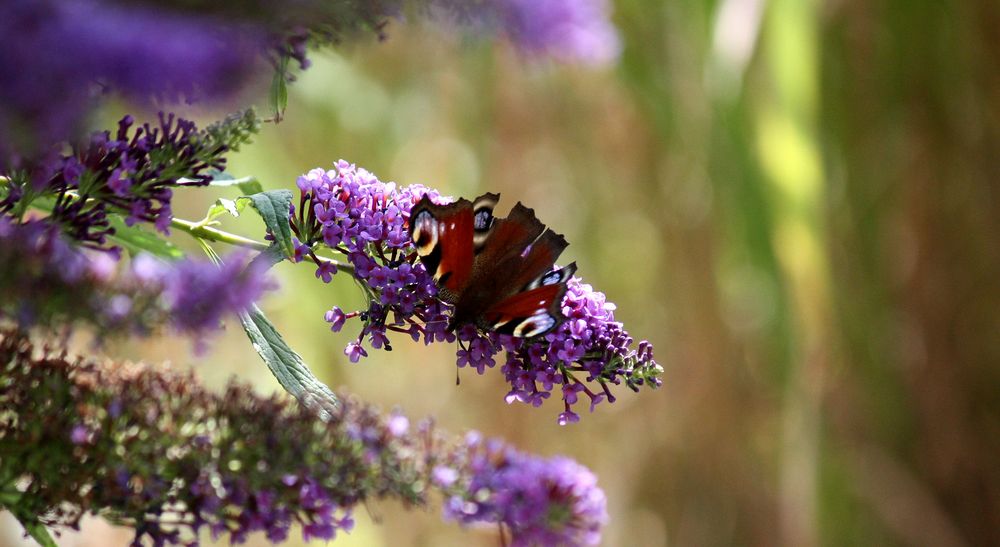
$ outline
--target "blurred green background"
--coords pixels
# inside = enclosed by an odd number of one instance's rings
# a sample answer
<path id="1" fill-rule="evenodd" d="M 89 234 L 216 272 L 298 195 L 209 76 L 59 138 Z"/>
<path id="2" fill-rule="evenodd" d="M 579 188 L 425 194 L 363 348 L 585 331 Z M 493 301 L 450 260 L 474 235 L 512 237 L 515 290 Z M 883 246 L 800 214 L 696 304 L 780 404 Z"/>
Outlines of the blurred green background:
<path id="1" fill-rule="evenodd" d="M 321 377 L 387 409 L 398 406 L 413 418 L 434 415 L 440 427 L 457 433 L 473 428 L 539 454 L 568 454 L 595 471 L 608 497 L 610 518 L 603 545 L 983 545 L 1000 542 L 1000 77 L 1000 5 L 994 0 L 935 2 L 927 0 L 677 0 L 666 2 L 619 0 L 613 8 L 625 49 L 618 65 L 598 70 L 526 60 L 508 45 L 451 38 L 419 24 L 391 24 L 385 43 L 365 39 L 313 57 L 315 64 L 291 86 L 287 116 L 232 159 L 229 170 L 236 176 L 256 175 L 269 187 L 292 188 L 299 173 L 344 158 L 399 184 L 423 183 L 455 196 L 502 191 L 501 214 L 520 199 L 572 243 L 561 262 L 578 261 L 580 275 L 618 305 L 617 316 L 637 339 L 650 339 L 666 372 L 663 389 L 635 394 L 619 388 L 619 400 L 567 427 L 557 426 L 558 403 L 537 408 L 504 404 L 505 385 L 498 369 L 481 377 L 464 370 L 456 388 L 453 346 L 427 347 L 396 337 L 392 353 L 376 352 L 359 364 L 348 363 L 341 350 L 357 332 L 329 333 L 321 315 L 334 304 L 352 310 L 361 296 L 346 276 L 324 287 L 307 267 L 280 266 L 282 289 L 262 306 Z M 465 529 L 441 522 L 438 509 L 407 511 L 394 502 L 376 502 L 358 510 L 358 527 L 338 544 L 379 546 L 499 545 L 495 528 Z M 186 342 L 171 339 L 112 348 L 114 353 L 195 366 L 215 386 L 233 374 L 253 380 L 263 392 L 279 389 L 234 323 L 205 356 L 193 356 Z M 68 545 L 124 544 L 131 534 L 92 521 L 84 534 L 61 539 Z M 214 196 L 187 193 L 178 215 L 198 219 Z M 240 219 L 227 227 L 257 236 L 258 224 Z"/>

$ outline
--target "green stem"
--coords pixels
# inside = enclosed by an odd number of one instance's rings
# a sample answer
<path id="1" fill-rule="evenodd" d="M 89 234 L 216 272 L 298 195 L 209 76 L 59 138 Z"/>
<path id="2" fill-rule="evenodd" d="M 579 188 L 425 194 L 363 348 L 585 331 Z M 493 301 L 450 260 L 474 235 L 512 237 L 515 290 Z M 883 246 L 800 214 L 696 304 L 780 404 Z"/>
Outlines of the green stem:
<path id="1" fill-rule="evenodd" d="M 174 217 L 171 221 L 171 226 L 187 233 L 199 239 L 224 243 L 262 251 L 267 249 L 270 245 L 267 243 L 247 238 L 193 222 Z"/>
<path id="2" fill-rule="evenodd" d="M 174 217 L 171 221 L 171 226 L 187 233 L 200 240 L 204 240 L 224 243 L 260 251 L 264 251 L 271 247 L 269 243 L 251 239 L 217 229 L 203 224 L 185 220 Z M 354 274 L 354 265 L 319 256 L 314 257 L 319 262 L 333 264 L 340 270 Z"/>

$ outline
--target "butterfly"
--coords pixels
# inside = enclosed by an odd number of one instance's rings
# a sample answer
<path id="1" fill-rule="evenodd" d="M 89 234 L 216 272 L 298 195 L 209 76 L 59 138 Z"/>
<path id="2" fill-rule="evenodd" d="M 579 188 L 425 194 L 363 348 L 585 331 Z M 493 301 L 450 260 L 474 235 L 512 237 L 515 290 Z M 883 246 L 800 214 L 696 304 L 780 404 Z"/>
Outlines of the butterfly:
<path id="1" fill-rule="evenodd" d="M 563 235 L 555 233 L 536 218 L 534 211 L 518 202 L 506 218 L 495 218 L 493 212 L 500 194 L 487 193 L 471 201 L 464 199 L 445 205 L 434 204 L 426 195 L 411 209 L 409 224 L 410 237 L 425 268 L 431 273 L 439 288 L 439 298 L 455 306 L 448 328 L 450 332 L 467 323 L 483 329 L 522 338 L 536 337 L 551 331 L 565 319 L 561 311 L 561 303 L 566 290 L 566 282 L 576 270 L 575 262 L 561 268 L 553 268 L 556 259 L 568 245 Z"/>

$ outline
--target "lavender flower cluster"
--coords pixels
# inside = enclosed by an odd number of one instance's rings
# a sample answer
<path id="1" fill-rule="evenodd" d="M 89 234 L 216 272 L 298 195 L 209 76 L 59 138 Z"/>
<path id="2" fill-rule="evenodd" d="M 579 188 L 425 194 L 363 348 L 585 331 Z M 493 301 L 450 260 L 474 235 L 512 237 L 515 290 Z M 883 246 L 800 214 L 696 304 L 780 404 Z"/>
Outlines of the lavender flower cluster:
<path id="1" fill-rule="evenodd" d="M 215 538 L 225 533 L 233 543 L 243 542 L 249 533 L 263 531 L 271 542 L 285 541 L 293 524 L 300 524 L 303 538 L 329 539 L 352 528 L 351 508 L 367 498 L 391 496 L 411 504 L 424 502 L 422 459 L 416 457 L 418 440 L 403 435 L 373 408 L 349 399 L 323 423 L 308 409 L 283 396 L 259 397 L 246 385 L 231 383 L 221 396 L 205 390 L 191 374 L 134 364 L 105 363 L 68 359 L 64 353 L 44 350 L 16 331 L 0 330 L 0 405 L 5 411 L 0 427 L 0 502 L 24 522 L 36 522 L 55 527 L 75 527 L 83 513 L 99 512 L 136 529 L 135 546 L 148 536 L 155 545 L 176 544 L 197 545 L 199 530 L 208 529 Z M 44 440 L 47 457 L 37 458 L 38 442 Z"/>
<path id="2" fill-rule="evenodd" d="M 347 345 L 345 353 L 353 363 L 368 354 L 364 347 L 365 337 L 373 349 L 392 349 L 387 335 L 389 331 L 404 333 L 427 344 L 438 341 L 455 342 L 456 335 L 446 330 L 449 306 L 436 298 L 437 287 L 416 256 L 406 230 L 410 208 L 426 194 L 439 203 L 449 201 L 436 192 L 420 185 L 397 188 L 395 184 L 382 182 L 369 172 L 341 159 L 333 170 L 314 169 L 296 181 L 300 191 L 299 208 L 291 213 L 292 228 L 298 239 L 296 259 L 310 258 L 317 266 L 316 276 L 327 283 L 338 270 L 315 253 L 323 245 L 346 256 L 355 278 L 361 281 L 369 304 L 366 309 L 347 312 L 335 306 L 324 315 L 334 332 L 341 330 L 348 319 L 359 318 L 363 324 L 358 337 Z M 562 305 L 567 321 L 539 340 L 526 340 L 490 332 L 480 333 L 471 325 L 458 330 L 457 366 L 475 368 L 480 375 L 497 364 L 494 357 L 503 349 L 507 355 L 502 370 L 511 386 L 507 402 L 521 401 L 538 406 L 558 388 L 565 408 L 558 418 L 561 425 L 580 420 L 572 408 L 584 394 L 589 399 L 591 411 L 598 403 L 615 400 L 607 384 L 623 382 L 635 391 L 643 384 L 659 387 L 662 369 L 653 358 L 652 346 L 644 340 L 633 350 L 633 341 L 613 315 L 614 305 L 606 301 L 605 295 L 573 277 Z"/>
<path id="3" fill-rule="evenodd" d="M 444 509 L 446 518 L 465 523 L 499 522 L 508 527 L 512 536 L 511 547 L 571 545 L 578 546 L 599 544 L 601 529 L 607 520 L 606 499 L 593 473 L 573 460 L 563 457 L 544 459 L 519 452 L 495 439 L 483 439 L 477 432 L 468 433 L 464 443 L 432 471 L 432 481 L 448 494 Z"/>
<path id="4" fill-rule="evenodd" d="M 0 508 L 11 511 L 22 523 L 38 523 L 58 529 L 77 526 L 84 513 L 99 513 L 136 529 L 135 546 L 148 537 L 154 545 L 175 544 L 198 545 L 198 532 L 204 529 L 237 543 L 260 531 L 274 544 L 288 539 L 293 525 L 299 525 L 304 539 L 329 539 L 352 528 L 351 508 L 368 499 L 391 497 L 413 506 L 425 503 L 432 488 L 445 494 L 445 517 L 465 523 L 499 523 L 509 528 L 517 545 L 587 545 L 596 543 L 606 518 L 605 498 L 592 473 L 567 458 L 543 459 L 519 452 L 496 440 L 484 441 L 475 433 L 458 442 L 424 420 L 415 427 L 400 413 L 385 414 L 348 396 L 320 422 L 313 411 L 284 396 L 260 397 L 245 385 L 233 383 L 220 395 L 204 390 L 193 375 L 162 367 L 72 359 L 56 348 L 38 347 L 21 332 L 0 328 L 0 469 Z M 35 457 L 39 439 L 46 443 L 46 458 Z"/>
<path id="5" fill-rule="evenodd" d="M 573 276 L 567 283 L 567 290 L 562 303 L 562 312 L 567 320 L 536 342 L 493 333 L 481 333 L 469 328 L 463 330 L 459 339 L 468 341 L 468 349 L 459 349 L 459 367 L 467 365 L 475 368 L 480 373 L 495 365 L 494 355 L 502 348 L 506 351 L 506 360 L 501 369 L 511 387 L 506 397 L 508 404 L 516 401 L 539 406 L 558 388 L 565 408 L 557 417 L 560 425 L 578 422 L 581 416 L 572 409 L 585 394 L 591 412 L 602 402 L 614 403 L 616 399 L 608 385 L 623 383 L 635 392 L 645 383 L 654 388 L 661 386 L 663 368 L 653 359 L 653 346 L 644 339 L 633 349 L 633 339 L 614 318 L 615 305 L 607 301 L 605 295 Z"/>
<path id="6" fill-rule="evenodd" d="M 0 215 L 0 318 L 7 318 L 25 326 L 36 325 L 52 326 L 82 321 L 95 328 L 98 334 L 145 334 L 160 326 L 169 325 L 177 331 L 191 336 L 200 345 L 208 333 L 217 330 L 222 318 L 245 309 L 273 285 L 262 267 L 254 265 L 245 268 L 243 257 L 233 255 L 219 266 L 206 261 L 184 260 L 169 264 L 143 254 L 132 261 L 130 269 L 119 272 L 114 257 L 106 253 L 81 250 L 66 242 L 53 225 L 41 220 L 18 224 Z"/>
<path id="7" fill-rule="evenodd" d="M 409 209 L 426 194 L 437 200 L 442 198 L 434 191 L 418 185 L 399 188 L 393 183 L 383 183 L 368 171 L 341 159 L 334 170 L 315 169 L 296 180 L 300 191 L 298 214 L 292 211 L 292 228 L 297 238 L 296 259 L 308 257 L 317 264 L 316 276 L 328 284 L 337 270 L 330 262 L 321 260 L 314 251 L 321 245 L 344 254 L 352 267 L 354 277 L 360 280 L 369 303 L 367 309 L 346 313 L 336 306 L 324 315 L 333 332 L 339 331 L 348 319 L 359 318 L 364 323 L 357 339 L 347 345 L 345 353 L 353 363 L 368 354 L 363 346 L 366 336 L 372 348 L 392 350 L 386 332 L 391 331 L 409 334 L 415 340 L 424 339 L 425 343 L 456 340 L 454 334 L 447 332 L 447 305 L 433 299 L 438 292 L 433 278 L 414 257 L 406 225 Z"/>
<path id="8" fill-rule="evenodd" d="M 110 88 L 134 99 L 154 98 L 172 100 L 182 96 L 191 99 L 222 99 L 234 95 L 249 79 L 260 48 L 253 34 L 222 25 L 210 18 L 187 17 L 171 12 L 96 0 L 5 0 L 0 3 L 4 15 L 0 20 L 0 73 L 20 76 L 6 79 L 0 90 L 0 170 L 18 166 L 57 143 L 76 137 L 97 97 Z"/>
<path id="9" fill-rule="evenodd" d="M 109 211 L 126 215 L 125 224 L 130 226 L 140 222 L 152 222 L 162 233 L 168 233 L 172 214 L 170 205 L 174 189 L 208 184 L 211 180 L 210 169 L 222 170 L 225 166 L 224 154 L 247 141 L 259 124 L 251 109 L 199 132 L 193 122 L 160 112 L 158 126 L 154 127 L 147 122 L 133 131 L 134 119 L 128 115 L 120 121 L 114 138 L 108 131 L 94 133 L 87 144 L 75 148 L 72 154 L 58 156 L 47 162 L 33 174 L 35 180 L 11 179 L 7 184 L 6 195 L 0 202 L 0 214 L 15 214 L 40 197 L 52 200 L 49 222 L 58 224 L 71 239 L 93 247 L 103 247 L 115 232 L 108 219 Z"/>
<path id="10" fill-rule="evenodd" d="M 459 0 L 429 0 L 428 6 L 433 18 L 455 23 L 457 26 L 505 34 L 520 51 L 535 57 L 549 57 L 567 62 L 577 62 L 593 65 L 605 65 L 617 59 L 621 50 L 620 39 L 609 18 L 608 0 L 493 0 L 472 3 Z"/>

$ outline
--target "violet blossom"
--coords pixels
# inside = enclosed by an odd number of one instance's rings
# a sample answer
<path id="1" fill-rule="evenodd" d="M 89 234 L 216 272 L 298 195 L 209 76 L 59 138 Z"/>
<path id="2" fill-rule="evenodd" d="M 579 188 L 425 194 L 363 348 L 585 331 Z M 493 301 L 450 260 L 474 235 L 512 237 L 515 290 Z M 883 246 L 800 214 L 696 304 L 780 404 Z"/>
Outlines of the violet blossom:
<path id="1" fill-rule="evenodd" d="M 595 545 L 600 541 L 601 529 L 607 520 L 606 497 L 597 484 L 596 476 L 586 468 L 568 458 L 558 456 L 546 459 L 520 452 L 495 439 L 483 439 L 477 432 L 468 433 L 464 445 L 433 470 L 432 479 L 438 487 L 451 494 L 444 503 L 445 517 L 465 524 L 495 522 L 505 525 L 512 534 L 512 547 L 530 546 Z"/>
<path id="2" fill-rule="evenodd" d="M 95 100 L 109 89 L 135 99 L 225 99 L 232 96 L 247 83 L 262 46 L 258 37 L 247 28 L 223 25 L 213 18 L 97 0 L 3 0 L 0 22 L 0 73 L 11 75 L 0 88 L 0 170 L 9 169 L 65 140 L 75 138 Z"/>
<path id="3" fill-rule="evenodd" d="M 582 63 L 592 65 L 606 65 L 616 60 L 621 52 L 620 38 L 609 16 L 610 8 L 607 0 L 490 0 L 472 3 L 459 0 L 429 0 L 428 5 L 432 18 L 452 23 L 459 27 L 505 35 L 521 51 L 535 58 L 550 57 L 561 61 Z"/>
<path id="4" fill-rule="evenodd" d="M 301 250 L 296 253 L 314 262 L 325 275 L 316 274 L 325 281 L 336 276 L 317 252 L 325 247 L 345 256 L 354 277 L 359 281 L 369 303 L 366 308 L 348 313 L 335 306 L 324 315 L 333 332 L 343 329 L 348 319 L 361 319 L 360 332 L 344 351 L 352 363 L 368 355 L 364 343 L 375 349 L 392 349 L 386 334 L 397 331 L 425 343 L 458 341 L 457 366 L 474 368 L 480 375 L 499 364 L 510 386 L 505 400 L 540 406 L 554 392 L 558 392 L 565 408 L 558 418 L 560 424 L 577 422 L 580 415 L 572 408 L 586 396 L 590 410 L 604 401 L 616 401 L 608 385 L 622 383 L 636 391 L 644 384 L 658 388 L 662 369 L 653 358 L 652 345 L 643 340 L 633 349 L 633 340 L 614 316 L 615 305 L 577 277 L 570 278 L 561 308 L 566 320 L 554 330 L 536 339 L 525 339 L 489 332 L 481 332 L 469 324 L 453 332 L 446 330 L 451 306 L 436 298 L 437 286 L 417 258 L 406 229 L 410 208 L 426 194 L 439 204 L 450 200 L 421 185 L 399 187 L 393 183 L 385 183 L 366 170 L 342 160 L 331 170 L 315 169 L 297 179 L 301 201 L 290 217 Z"/>
<path id="5" fill-rule="evenodd" d="M 82 322 L 94 327 L 99 335 L 147 334 L 160 327 L 168 326 L 180 333 L 190 336 L 200 345 L 210 333 L 216 332 L 222 319 L 244 310 L 273 285 L 262 265 L 254 263 L 246 266 L 246 256 L 239 253 L 229 256 L 218 266 L 206 260 L 183 260 L 170 263 L 145 255 L 137 256 L 127 268 L 121 268 L 108 253 L 80 249 L 68 243 L 55 226 L 41 219 L 19 225 L 0 215 L 0 316 L 26 326 L 37 325 L 53 326 L 67 323 Z"/>

